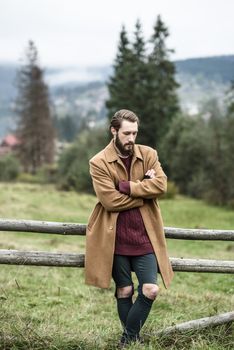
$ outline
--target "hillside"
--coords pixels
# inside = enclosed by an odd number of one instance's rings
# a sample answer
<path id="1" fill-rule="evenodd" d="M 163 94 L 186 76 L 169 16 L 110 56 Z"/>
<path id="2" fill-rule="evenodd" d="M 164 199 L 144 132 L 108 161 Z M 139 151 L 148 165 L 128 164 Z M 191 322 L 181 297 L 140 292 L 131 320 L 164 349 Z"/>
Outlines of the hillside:
<path id="1" fill-rule="evenodd" d="M 102 67 L 76 67 L 49 69 L 45 69 L 46 79 L 50 88 L 51 100 L 58 118 L 62 118 L 68 115 L 80 121 L 83 118 L 87 118 L 90 123 L 101 122 L 105 120 L 105 101 L 108 96 L 106 82 L 112 71 L 110 66 Z M 175 61 L 177 76 L 177 80 L 180 85 L 178 92 L 182 109 L 191 114 L 197 113 L 201 104 L 206 101 L 212 98 L 222 99 L 230 81 L 234 79 L 234 55 L 221 56 L 202 58 L 194 58 L 183 60 Z M 4 135 L 14 127 L 15 123 L 13 105 L 16 94 L 15 82 L 16 78 L 16 73 L 19 66 L 11 64 L 0 64 L 0 137 Z"/>

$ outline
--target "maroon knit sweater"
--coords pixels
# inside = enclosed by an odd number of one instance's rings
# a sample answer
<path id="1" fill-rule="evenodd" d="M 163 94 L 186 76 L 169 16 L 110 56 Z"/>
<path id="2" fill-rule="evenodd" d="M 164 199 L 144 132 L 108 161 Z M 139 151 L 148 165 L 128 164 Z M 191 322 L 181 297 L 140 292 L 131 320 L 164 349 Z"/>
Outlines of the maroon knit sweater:
<path id="1" fill-rule="evenodd" d="M 115 254 L 121 255 L 125 255 L 134 256 L 142 255 L 154 252 L 143 222 L 143 220 L 139 208 L 133 208 L 119 213 L 117 221 L 116 235 L 115 250 Z M 126 194 L 130 195 L 130 185 L 128 181 L 119 181 L 119 191 Z M 128 158 L 121 158 L 125 166 L 128 173 L 128 180 L 130 180 L 130 170 L 132 158 L 130 155 Z"/>

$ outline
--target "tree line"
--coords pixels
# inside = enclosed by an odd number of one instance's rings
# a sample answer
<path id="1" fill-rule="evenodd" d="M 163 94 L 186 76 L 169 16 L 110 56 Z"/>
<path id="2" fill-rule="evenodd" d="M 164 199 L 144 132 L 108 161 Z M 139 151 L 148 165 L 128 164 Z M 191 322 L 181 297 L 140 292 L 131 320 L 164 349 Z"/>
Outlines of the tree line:
<path id="1" fill-rule="evenodd" d="M 175 66 L 169 57 L 173 50 L 167 48 L 166 41 L 169 35 L 168 29 L 159 15 L 155 23 L 151 37 L 146 42 L 143 35 L 141 23 L 137 19 L 132 41 L 129 40 L 129 35 L 123 25 L 120 34 L 116 57 L 113 66 L 113 72 L 107 84 L 109 95 L 106 105 L 108 121 L 117 110 L 124 108 L 132 110 L 139 116 L 141 121 L 138 142 L 158 149 L 161 161 L 170 181 L 173 181 L 182 193 L 198 198 L 202 198 L 216 204 L 234 206 L 233 176 L 234 172 L 234 83 L 227 92 L 226 109 L 221 110 L 217 101 L 210 101 L 203 109 L 200 114 L 192 117 L 184 114 L 180 109 L 177 93 L 178 84 L 175 77 Z M 51 109 L 48 88 L 43 79 L 43 71 L 39 66 L 37 59 L 37 51 L 34 44 L 30 41 L 26 57 L 27 64 L 22 67 L 18 79 L 19 94 L 16 102 L 17 114 L 19 119 L 17 133 L 22 142 L 19 148 L 19 158 L 25 172 L 36 173 L 45 165 L 54 163 L 56 129 L 57 125 Z M 70 147 L 61 154 L 57 162 L 55 180 L 59 188 L 90 192 L 92 188 L 88 166 L 88 160 L 94 154 L 105 146 L 110 138 L 107 128 L 87 128 L 78 134 Z M 1 171 L 1 159 L 0 164 L 0 175 Z"/>

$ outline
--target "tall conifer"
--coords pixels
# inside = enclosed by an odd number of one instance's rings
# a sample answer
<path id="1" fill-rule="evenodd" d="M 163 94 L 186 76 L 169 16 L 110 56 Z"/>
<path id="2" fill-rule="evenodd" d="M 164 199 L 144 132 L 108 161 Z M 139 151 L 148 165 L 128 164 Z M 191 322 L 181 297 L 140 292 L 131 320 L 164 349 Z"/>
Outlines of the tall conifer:
<path id="1" fill-rule="evenodd" d="M 117 55 L 115 60 L 113 73 L 108 84 L 109 98 L 106 104 L 108 111 L 108 117 L 111 118 L 115 112 L 119 109 L 133 109 L 132 98 L 133 71 L 133 55 L 128 38 L 127 33 L 123 25 L 120 35 Z"/>
<path id="2" fill-rule="evenodd" d="M 142 119 L 144 115 L 145 104 L 147 99 L 147 94 L 146 96 L 147 90 L 146 91 L 147 83 L 147 76 L 146 51 L 144 39 L 142 33 L 142 27 L 140 22 L 138 18 L 135 26 L 134 39 L 132 47 L 133 57 L 133 82 L 132 87 L 133 109 Z"/>
<path id="3" fill-rule="evenodd" d="M 25 63 L 21 68 L 18 74 L 17 80 L 18 90 L 18 97 L 16 101 L 16 110 L 18 118 L 18 127 L 17 132 L 21 142 L 19 150 L 19 156 L 25 171 L 34 173 L 44 164 L 52 163 L 54 156 L 54 140 L 55 136 L 50 109 L 49 102 L 48 88 L 44 81 L 43 72 L 38 63 L 38 52 L 33 42 L 29 41 L 28 47 L 26 51 Z"/>
<path id="4" fill-rule="evenodd" d="M 175 65 L 169 60 L 169 54 L 174 51 L 166 48 L 166 40 L 169 35 L 168 29 L 163 22 L 160 16 L 158 16 L 154 27 L 154 31 L 150 41 L 152 45 L 152 50 L 149 56 L 148 63 L 148 74 L 147 81 L 148 85 L 147 90 L 147 112 L 144 120 L 142 124 L 145 130 L 146 143 L 153 147 L 157 147 L 161 140 L 168 130 L 171 121 L 176 115 L 179 110 L 178 98 L 176 92 L 178 85 L 175 79 Z"/>
<path id="5" fill-rule="evenodd" d="M 135 26 L 134 38 L 134 42 L 130 44 L 125 27 L 123 27 L 120 36 L 120 41 L 117 56 L 115 61 L 113 74 L 108 85 L 109 93 L 109 99 L 106 104 L 109 112 L 108 115 L 110 119 L 117 109 L 127 108 L 140 115 L 142 114 L 142 109 L 145 103 L 145 99 L 144 88 L 146 84 L 146 66 L 145 45 L 142 33 L 141 24 L 138 19 Z"/>
<path id="6" fill-rule="evenodd" d="M 129 90 L 128 92 L 129 76 L 128 78 L 131 55 L 131 51 L 129 48 L 129 42 L 126 31 L 123 25 L 120 35 L 118 50 L 114 65 L 113 73 L 108 84 L 109 94 L 109 99 L 106 104 L 108 111 L 108 117 L 111 118 L 114 113 L 119 109 L 126 108 L 130 108 L 129 103 Z"/>

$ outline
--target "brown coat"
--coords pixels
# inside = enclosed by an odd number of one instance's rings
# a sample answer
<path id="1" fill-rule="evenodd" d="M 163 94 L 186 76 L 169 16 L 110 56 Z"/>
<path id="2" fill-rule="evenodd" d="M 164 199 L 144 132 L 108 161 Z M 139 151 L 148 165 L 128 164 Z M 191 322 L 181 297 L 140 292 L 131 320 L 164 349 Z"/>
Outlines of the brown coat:
<path id="1" fill-rule="evenodd" d="M 92 178 L 95 191 L 99 201 L 96 205 L 88 221 L 86 236 L 86 247 L 85 270 L 86 283 L 92 285 L 103 288 L 109 288 L 112 274 L 113 259 L 115 244 L 116 223 L 119 212 L 132 208 L 139 207 L 146 229 L 156 255 L 160 271 L 165 287 L 168 287 L 173 277 L 173 273 L 170 262 L 168 257 L 162 219 L 159 206 L 157 202 L 157 197 L 165 192 L 167 179 L 158 160 L 157 152 L 150 147 L 139 145 L 135 145 L 130 174 L 131 181 L 130 182 L 131 196 L 121 194 L 116 188 L 120 180 L 128 180 L 128 176 L 125 167 L 116 152 L 113 142 L 112 140 L 109 145 L 90 160 L 90 173 Z M 153 179 L 142 180 L 145 174 L 148 169 L 154 169 L 157 176 Z"/>

